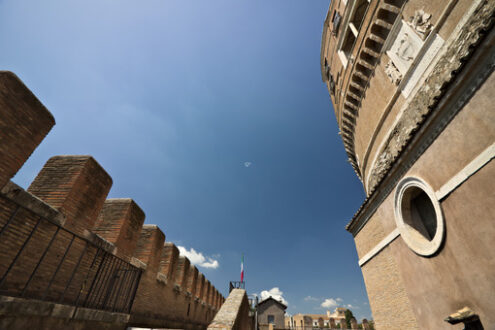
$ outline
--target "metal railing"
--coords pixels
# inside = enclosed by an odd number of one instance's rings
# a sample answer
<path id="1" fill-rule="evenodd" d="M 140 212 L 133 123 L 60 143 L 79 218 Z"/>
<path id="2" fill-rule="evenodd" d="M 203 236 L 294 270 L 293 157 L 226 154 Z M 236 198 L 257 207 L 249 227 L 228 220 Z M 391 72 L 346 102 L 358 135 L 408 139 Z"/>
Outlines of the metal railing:
<path id="1" fill-rule="evenodd" d="M 242 282 L 238 281 L 231 281 L 229 284 L 229 293 L 234 289 L 245 289 L 245 283 L 243 280 Z"/>
<path id="2" fill-rule="evenodd" d="M 129 313 L 136 293 L 142 270 L 105 250 L 91 241 L 61 226 L 56 222 L 38 215 L 23 207 L 2 198 L 0 208 L 0 295 L 34 299 L 76 306 L 116 312 Z M 10 216 L 4 216 L 10 212 Z"/>

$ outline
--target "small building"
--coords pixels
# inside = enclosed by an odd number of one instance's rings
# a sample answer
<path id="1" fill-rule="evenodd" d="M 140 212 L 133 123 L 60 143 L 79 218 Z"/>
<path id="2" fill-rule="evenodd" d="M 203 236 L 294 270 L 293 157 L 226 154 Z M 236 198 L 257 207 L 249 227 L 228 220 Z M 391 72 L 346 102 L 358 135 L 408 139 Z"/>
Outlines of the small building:
<path id="1" fill-rule="evenodd" d="M 258 303 L 257 307 L 258 319 L 258 323 L 259 329 L 268 329 L 269 324 L 273 324 L 274 329 L 284 329 L 284 317 L 287 306 L 280 301 L 278 301 L 271 297 Z"/>
<path id="2" fill-rule="evenodd" d="M 338 307 L 332 314 L 329 310 L 324 314 L 303 314 L 299 313 L 292 316 L 285 316 L 285 328 L 295 329 L 298 328 L 302 329 L 323 328 L 331 328 L 343 320 L 345 321 L 345 314 L 347 308 Z"/>

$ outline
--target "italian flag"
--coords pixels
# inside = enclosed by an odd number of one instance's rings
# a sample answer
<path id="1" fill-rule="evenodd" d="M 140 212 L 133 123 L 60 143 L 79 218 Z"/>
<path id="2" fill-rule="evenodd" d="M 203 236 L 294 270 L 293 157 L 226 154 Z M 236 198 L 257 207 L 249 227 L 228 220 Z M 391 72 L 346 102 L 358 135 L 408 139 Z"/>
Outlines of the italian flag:
<path id="1" fill-rule="evenodd" d="M 241 260 L 241 270 L 240 281 L 243 282 L 244 280 L 244 266 L 243 268 L 244 260 L 244 255 L 242 255 Z"/>

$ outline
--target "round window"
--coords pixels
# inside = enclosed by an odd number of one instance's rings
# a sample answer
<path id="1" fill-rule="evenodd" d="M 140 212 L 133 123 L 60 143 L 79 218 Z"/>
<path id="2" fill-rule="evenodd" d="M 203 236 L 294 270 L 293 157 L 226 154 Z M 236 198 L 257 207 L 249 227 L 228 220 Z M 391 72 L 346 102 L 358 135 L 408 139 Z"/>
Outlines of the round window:
<path id="1" fill-rule="evenodd" d="M 410 177 L 402 180 L 397 187 L 395 198 L 395 216 L 397 225 L 402 237 L 408 246 L 416 253 L 423 256 L 430 256 L 437 252 L 441 245 L 444 237 L 444 223 L 440 205 L 433 190 L 421 180 L 417 178 Z"/>

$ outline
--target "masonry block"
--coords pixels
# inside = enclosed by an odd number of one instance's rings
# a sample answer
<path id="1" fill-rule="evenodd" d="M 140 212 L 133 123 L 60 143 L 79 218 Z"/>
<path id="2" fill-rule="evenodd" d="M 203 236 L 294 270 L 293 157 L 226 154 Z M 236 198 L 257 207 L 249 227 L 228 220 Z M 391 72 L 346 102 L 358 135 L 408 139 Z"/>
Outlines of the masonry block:
<path id="1" fill-rule="evenodd" d="M 217 289 L 215 288 L 213 300 L 213 305 L 215 309 L 218 309 L 219 299 L 219 293 Z"/>
<path id="2" fill-rule="evenodd" d="M 7 71 L 0 71 L 0 158 L 2 161 L 0 168 L 0 189 L 13 177 L 55 124 L 55 121 L 52 115 L 26 86 L 22 82 L 14 73 Z"/>
<path id="3" fill-rule="evenodd" d="M 163 247 L 165 239 L 165 236 L 161 230 L 155 225 L 143 225 L 140 235 L 138 240 L 136 249 L 134 253 L 134 257 L 135 257 L 143 262 L 147 265 L 146 272 L 148 274 L 155 274 L 155 278 L 158 271 Z"/>
<path id="4" fill-rule="evenodd" d="M 212 284 L 212 289 L 210 301 L 210 306 L 211 304 L 214 308 L 215 306 L 215 300 L 217 291 L 215 287 Z"/>
<path id="5" fill-rule="evenodd" d="M 247 330 L 252 329 L 253 319 L 249 316 L 250 312 L 249 304 L 245 290 L 241 289 L 234 289 L 230 292 L 229 296 L 220 310 L 216 314 L 213 320 L 206 329 L 217 330 L 226 329 Z"/>
<path id="6" fill-rule="evenodd" d="M 210 303 L 210 298 L 211 286 L 211 282 L 208 280 L 206 280 L 205 285 L 203 300 L 207 305 Z"/>
<path id="7" fill-rule="evenodd" d="M 195 266 L 191 264 L 188 274 L 187 291 L 191 293 L 192 297 L 195 297 L 197 285 L 198 275 L 198 270 Z"/>
<path id="8" fill-rule="evenodd" d="M 203 300 L 203 296 L 205 281 L 205 275 L 199 272 L 197 281 L 196 290 L 196 297 L 200 299 L 201 300 Z"/>
<path id="9" fill-rule="evenodd" d="M 223 297 L 221 293 L 219 291 L 218 295 L 219 293 L 218 300 L 218 309 L 220 309 L 222 304 L 222 301 Z"/>
<path id="10" fill-rule="evenodd" d="M 98 163 L 90 156 L 56 156 L 49 159 L 28 189 L 28 191 L 58 210 L 66 217 L 65 226 L 79 234 L 83 234 L 85 230 L 89 230 L 93 228 L 108 193 L 112 185 L 112 179 Z"/>
<path id="11" fill-rule="evenodd" d="M 180 255 L 177 263 L 176 270 L 175 283 L 185 290 L 187 286 L 188 273 L 190 266 L 190 262 L 188 258 Z"/>
<path id="12" fill-rule="evenodd" d="M 168 281 L 173 285 L 175 282 L 175 277 L 177 264 L 179 257 L 179 251 L 175 244 L 169 242 L 165 242 L 164 247 L 163 245 L 160 261 L 160 266 L 159 271 L 166 276 Z"/>
<path id="13" fill-rule="evenodd" d="M 213 306 L 214 301 L 214 297 L 216 289 L 212 283 L 211 285 L 209 301 L 209 305 L 212 305 Z"/>
<path id="14" fill-rule="evenodd" d="M 132 257 L 138 241 L 145 218 L 145 214 L 141 209 L 132 199 L 126 198 L 121 198 L 117 199 L 107 199 L 105 202 L 92 231 L 113 244 L 117 247 L 117 255 L 127 260 Z"/>

